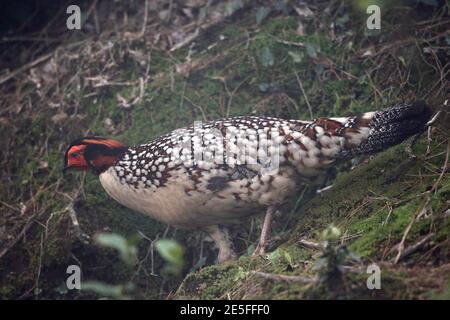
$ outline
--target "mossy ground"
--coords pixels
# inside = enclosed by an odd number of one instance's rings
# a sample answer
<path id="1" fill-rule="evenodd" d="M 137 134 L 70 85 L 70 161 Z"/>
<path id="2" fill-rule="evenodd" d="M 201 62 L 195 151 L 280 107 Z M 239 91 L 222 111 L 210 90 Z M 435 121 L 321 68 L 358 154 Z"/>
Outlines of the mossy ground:
<path id="1" fill-rule="evenodd" d="M 443 81 L 431 64 L 437 61 L 422 54 L 422 47 L 413 41 L 395 45 L 408 28 L 420 28 L 415 25 L 394 24 L 396 13 L 389 13 L 383 30 L 368 36 L 365 27 L 365 15 L 351 6 L 329 4 L 335 28 L 329 29 L 330 13 L 317 9 L 315 18 L 299 18 L 291 6 L 287 13 L 274 9 L 258 26 L 255 21 L 258 4 L 239 12 L 199 36 L 193 49 L 183 48 L 172 53 L 149 45 L 143 40 L 117 40 L 108 51 L 115 63 L 114 81 L 136 83 L 147 71 L 150 78 L 139 101 L 129 107 L 121 106 L 119 96 L 131 101 L 139 92 L 138 86 L 110 85 L 93 90 L 86 79 L 78 78 L 67 85 L 64 112 L 70 116 L 60 124 L 48 120 L 58 112 L 48 107 L 27 116 L 19 116 L 0 129 L 4 136 L 15 136 L 2 148 L 9 151 L 5 170 L 10 174 L 8 183 L 1 186 L 2 208 L 1 225 L 10 227 L 4 240 L 5 245 L 13 244 L 0 261 L 0 298 L 90 298 L 89 294 L 62 290 L 68 264 L 82 265 L 83 279 L 93 279 L 115 284 L 133 281 L 137 286 L 134 298 L 161 298 L 172 292 L 170 297 L 200 299 L 256 298 L 271 299 L 323 298 L 446 298 L 449 291 L 449 214 L 450 177 L 445 173 L 434 190 L 434 185 L 442 172 L 449 133 L 448 118 L 445 114 L 432 133 L 430 143 L 423 135 L 412 148 L 417 158 L 412 161 L 402 144 L 373 157 L 360 159 L 351 171 L 346 163 L 340 166 L 341 170 L 320 182 L 320 186 L 333 183 L 333 188 L 316 196 L 314 187 L 309 187 L 286 204 L 283 215 L 276 217 L 269 258 L 249 256 L 259 233 L 259 218 L 255 218 L 250 229 L 239 230 L 236 244 L 242 256 L 239 260 L 188 272 L 206 256 L 208 265 L 214 261 L 214 248 L 199 235 L 175 230 L 118 205 L 107 196 L 94 175 L 61 175 L 62 155 L 67 142 L 86 132 L 107 136 L 112 135 L 130 145 L 140 144 L 169 131 L 199 121 L 239 115 L 267 115 L 286 118 L 309 119 L 313 117 L 353 114 L 378 109 L 401 101 L 426 98 L 431 107 L 441 106 L 444 98 L 438 84 Z M 330 290 L 326 286 L 264 280 L 249 271 L 260 271 L 272 274 L 315 276 L 313 265 L 319 253 L 298 244 L 301 239 L 319 241 L 320 232 L 331 224 L 338 225 L 350 250 L 361 257 L 363 266 L 375 261 L 382 269 L 382 290 L 369 291 L 366 287 L 366 272 L 346 273 L 341 287 Z M 99 232 L 111 231 L 128 237 L 140 232 L 150 239 L 164 236 L 174 237 L 187 246 L 185 275 L 169 278 L 152 275 L 159 272 L 163 263 L 159 257 L 149 261 L 149 240 L 140 241 L 139 250 L 140 264 L 136 267 L 125 266 L 111 251 L 80 241 L 65 207 L 75 194 L 75 206 L 82 231 L 91 236 Z M 88 70 L 91 77 L 101 74 L 105 64 L 87 54 L 102 43 L 88 42 L 77 60 L 71 61 L 66 67 L 72 70 Z M 413 245 L 432 232 L 428 245 L 395 264 L 396 248 L 406 230 L 429 197 L 429 211 L 413 222 L 404 242 L 405 247 Z M 435 12 L 429 8 L 420 12 L 412 8 L 407 14 L 423 21 L 431 18 Z M 145 67 L 133 56 L 137 51 L 149 58 Z M 26 210 L 20 215 L 21 202 L 25 204 Z M 366 51 L 380 49 L 380 55 Z M 305 30 L 299 33 L 299 21 Z"/>

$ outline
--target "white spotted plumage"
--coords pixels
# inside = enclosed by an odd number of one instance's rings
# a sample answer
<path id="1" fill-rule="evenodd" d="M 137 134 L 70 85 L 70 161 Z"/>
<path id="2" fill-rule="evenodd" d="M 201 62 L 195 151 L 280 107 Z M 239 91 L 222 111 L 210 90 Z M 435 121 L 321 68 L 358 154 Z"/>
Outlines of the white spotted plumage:
<path id="1" fill-rule="evenodd" d="M 167 223 L 183 228 L 201 228 L 209 225 L 226 224 L 236 221 L 243 217 L 262 211 L 264 207 L 283 202 L 289 195 L 294 193 L 305 178 L 314 177 L 327 165 L 334 161 L 334 157 L 344 148 L 361 143 L 371 133 L 366 121 L 358 122 L 357 118 L 319 119 L 311 121 L 286 120 L 268 117 L 255 117 L 251 116 L 212 121 L 202 124 L 176 130 L 150 142 L 130 149 L 111 167 L 100 175 L 101 182 L 108 193 L 120 203 Z"/>
<path id="2" fill-rule="evenodd" d="M 116 200 L 126 206 L 156 219 L 177 227 L 191 229 L 201 229 L 209 233 L 219 246 L 219 261 L 234 257 L 224 225 L 241 222 L 243 218 L 267 210 L 267 222 L 275 207 L 297 191 L 302 183 L 316 177 L 328 166 L 338 159 L 348 159 L 357 155 L 377 152 L 399 143 L 409 137 L 424 130 L 432 112 L 422 101 L 411 104 L 400 104 L 381 111 L 365 113 L 358 117 L 320 118 L 311 121 L 287 120 L 268 117 L 239 117 L 206 122 L 189 127 L 175 130 L 148 143 L 130 148 L 115 140 L 92 136 L 78 139 L 72 142 L 65 154 L 65 168 L 91 169 L 98 174 L 104 189 Z M 264 247 L 263 231 L 259 248 Z"/>

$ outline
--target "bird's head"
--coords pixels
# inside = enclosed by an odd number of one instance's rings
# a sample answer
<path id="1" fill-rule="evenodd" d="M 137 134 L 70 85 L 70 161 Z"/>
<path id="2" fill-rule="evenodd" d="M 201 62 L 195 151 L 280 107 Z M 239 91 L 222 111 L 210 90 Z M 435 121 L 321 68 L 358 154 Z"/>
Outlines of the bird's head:
<path id="1" fill-rule="evenodd" d="M 67 149 L 65 155 L 63 172 L 71 168 L 85 171 L 92 169 L 97 174 L 102 173 L 115 163 L 118 157 L 128 150 L 128 147 L 116 140 L 94 136 L 89 136 L 77 139 L 72 142 Z"/>

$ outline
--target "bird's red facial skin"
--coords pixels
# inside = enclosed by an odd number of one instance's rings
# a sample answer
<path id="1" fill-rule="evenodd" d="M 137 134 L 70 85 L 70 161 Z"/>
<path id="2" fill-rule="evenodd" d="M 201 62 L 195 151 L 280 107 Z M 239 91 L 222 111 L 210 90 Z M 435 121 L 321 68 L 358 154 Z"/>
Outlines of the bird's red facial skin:
<path id="1" fill-rule="evenodd" d="M 99 174 L 103 172 L 113 165 L 118 160 L 116 159 L 129 149 L 126 146 L 117 140 L 101 138 L 102 137 L 89 136 L 73 141 L 66 152 L 63 172 L 71 168 L 87 171 L 91 168 L 94 173 Z"/>
<path id="2" fill-rule="evenodd" d="M 84 156 L 84 150 L 86 147 L 86 145 L 75 145 L 70 148 L 67 153 L 67 162 L 65 168 L 66 169 L 73 168 L 79 170 L 85 170 L 85 171 L 89 170 L 89 166 Z"/>

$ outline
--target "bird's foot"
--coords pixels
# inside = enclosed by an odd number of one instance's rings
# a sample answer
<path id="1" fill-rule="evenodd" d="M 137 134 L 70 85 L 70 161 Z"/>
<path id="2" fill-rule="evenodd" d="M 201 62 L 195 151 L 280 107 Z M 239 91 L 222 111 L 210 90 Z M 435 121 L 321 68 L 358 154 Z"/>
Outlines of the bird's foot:
<path id="1" fill-rule="evenodd" d="M 262 243 L 261 241 L 260 241 L 257 246 L 252 255 L 253 256 L 261 256 L 265 255 L 267 247 L 267 242 Z"/>
<path id="2" fill-rule="evenodd" d="M 220 263 L 221 263 L 238 259 L 237 258 L 237 254 L 232 249 L 229 249 L 225 250 L 219 250 L 219 254 L 217 258 L 217 262 Z"/>
<path id="3" fill-rule="evenodd" d="M 237 256 L 233 249 L 233 245 L 230 239 L 228 229 L 222 226 L 213 225 L 206 228 L 205 227 L 205 231 L 209 234 L 216 244 L 219 250 L 219 255 L 218 253 L 217 262 L 220 263 L 225 262 L 231 260 L 236 260 Z"/>

